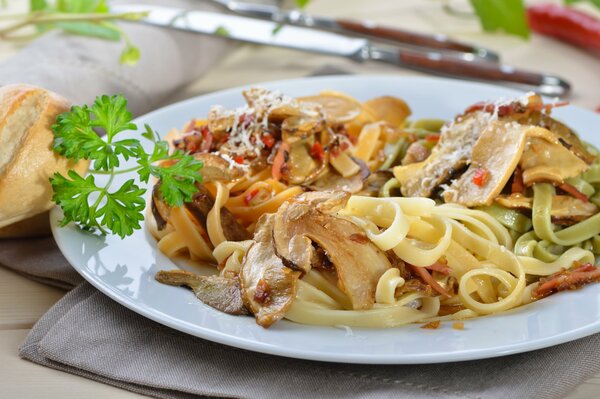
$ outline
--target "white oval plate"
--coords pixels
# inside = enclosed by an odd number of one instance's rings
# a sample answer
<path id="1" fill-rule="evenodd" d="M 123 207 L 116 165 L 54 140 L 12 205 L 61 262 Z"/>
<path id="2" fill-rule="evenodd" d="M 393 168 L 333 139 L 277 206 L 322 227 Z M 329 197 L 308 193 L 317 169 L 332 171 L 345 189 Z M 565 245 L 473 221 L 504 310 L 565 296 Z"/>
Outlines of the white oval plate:
<path id="1" fill-rule="evenodd" d="M 158 250 L 154 240 L 144 229 L 123 241 L 116 236 L 98 237 L 84 232 L 73 226 L 58 228 L 61 212 L 55 208 L 51 214 L 54 237 L 64 255 L 83 277 L 108 296 L 139 314 L 180 331 L 212 341 L 253 351 L 296 358 L 349 363 L 388 364 L 410 364 L 458 361 L 487 358 L 534 350 L 574 340 L 600 331 L 600 284 L 591 285 L 577 291 L 561 293 L 532 304 L 504 313 L 466 321 L 464 330 L 454 330 L 448 322 L 437 330 L 422 330 L 418 324 L 390 329 L 352 329 L 315 327 L 297 324 L 284 320 L 267 329 L 257 326 L 252 317 L 237 317 L 221 313 L 201 303 L 189 290 L 158 284 L 153 277 L 159 269 L 172 269 L 178 267 Z M 382 76 L 333 76 L 274 82 L 260 85 L 294 96 L 310 95 L 326 89 L 340 90 L 361 100 L 388 94 L 405 99 L 412 109 L 414 118 L 431 117 L 450 119 L 475 102 L 523 94 L 513 90 L 490 85 L 435 78 L 425 78 Z M 173 127 L 182 127 L 190 118 L 206 116 L 211 105 L 219 104 L 229 108 L 243 104 L 240 87 L 191 99 L 153 112 L 136 120 L 138 124 L 148 123 L 164 135 Z M 569 124 L 585 139 L 600 147 L 600 116 L 590 111 L 571 106 L 557 110 L 555 115 Z M 132 176 L 120 175 L 116 183 Z"/>

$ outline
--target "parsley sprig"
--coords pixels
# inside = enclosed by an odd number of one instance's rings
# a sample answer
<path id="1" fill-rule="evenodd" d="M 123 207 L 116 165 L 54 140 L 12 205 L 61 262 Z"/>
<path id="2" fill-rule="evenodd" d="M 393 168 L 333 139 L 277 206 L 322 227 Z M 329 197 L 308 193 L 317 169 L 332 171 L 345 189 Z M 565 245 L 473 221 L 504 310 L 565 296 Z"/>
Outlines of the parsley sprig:
<path id="1" fill-rule="evenodd" d="M 145 188 L 140 188 L 132 177 L 118 188 L 112 187 L 116 174 L 136 172 L 141 182 L 147 183 L 152 175 L 161 180 L 160 190 L 165 202 L 171 206 L 179 206 L 190 200 L 197 189 L 195 184 L 201 182 L 200 168 L 204 165 L 192 156 L 179 151 L 169 154 L 169 147 L 150 126 L 146 125 L 142 137 L 155 145 L 150 153 L 145 151 L 140 140 L 133 138 L 120 138 L 121 132 L 137 130 L 137 126 L 132 121 L 132 115 L 127 109 L 127 100 L 121 95 L 98 97 L 92 106 L 73 106 L 71 111 L 58 116 L 53 129 L 54 135 L 53 150 L 69 159 L 76 161 L 83 159 L 91 161 L 91 166 L 88 177 L 83 177 L 71 169 L 66 176 L 56 173 L 50 180 L 54 193 L 52 200 L 62 208 L 64 215 L 61 226 L 74 222 L 86 229 L 99 231 L 104 234 L 111 232 L 123 238 L 130 235 L 139 228 L 143 217 Z M 122 162 L 136 159 L 136 166 L 122 170 L 118 170 Z M 96 182 L 96 175 L 108 175 L 108 181 L 100 186 Z M 99 138 L 97 131 L 105 132 L 105 139 Z"/>

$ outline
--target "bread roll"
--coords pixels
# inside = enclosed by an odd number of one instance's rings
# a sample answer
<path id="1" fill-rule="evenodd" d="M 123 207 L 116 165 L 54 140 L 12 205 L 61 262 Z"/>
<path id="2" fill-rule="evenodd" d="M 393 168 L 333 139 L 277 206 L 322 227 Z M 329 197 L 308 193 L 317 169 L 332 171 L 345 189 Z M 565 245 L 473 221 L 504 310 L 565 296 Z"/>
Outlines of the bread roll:
<path id="1" fill-rule="evenodd" d="M 56 94 L 37 87 L 19 84 L 0 87 L 0 237 L 19 237 L 48 234 L 47 212 L 53 205 L 51 200 L 52 190 L 49 179 L 56 171 L 65 175 L 70 168 L 82 174 L 87 170 L 88 161 L 74 163 L 53 152 L 51 147 L 54 136 L 51 129 L 58 115 L 69 110 L 70 106 L 68 101 Z"/>

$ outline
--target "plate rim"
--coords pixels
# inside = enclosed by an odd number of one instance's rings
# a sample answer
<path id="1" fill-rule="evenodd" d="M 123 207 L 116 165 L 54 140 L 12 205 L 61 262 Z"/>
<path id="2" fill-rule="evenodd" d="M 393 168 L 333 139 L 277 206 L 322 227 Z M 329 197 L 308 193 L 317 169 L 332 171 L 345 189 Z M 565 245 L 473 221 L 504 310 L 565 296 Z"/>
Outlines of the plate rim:
<path id="1" fill-rule="evenodd" d="M 59 222 L 63 212 L 56 206 L 50 210 L 49 220 L 53 237 L 60 251 L 72 267 L 88 282 L 101 292 L 123 306 L 153 321 L 178 331 L 203 339 L 236 348 L 283 357 L 326 362 L 333 362 L 351 364 L 397 364 L 429 364 L 488 359 L 537 350 L 573 341 L 600 332 L 600 320 L 575 329 L 544 338 L 512 344 L 503 349 L 492 347 L 481 349 L 467 349 L 442 353 L 398 354 L 394 353 L 373 355 L 362 353 L 322 352 L 307 350 L 299 351 L 241 337 L 234 337 L 220 331 L 175 318 L 161 311 L 152 312 L 151 308 L 135 303 L 101 280 L 84 268 L 79 266 L 77 261 L 65 247 L 65 241 L 59 238 L 61 229 L 76 228 L 72 226 L 60 227 Z M 359 78 L 368 80 L 373 79 L 414 80 L 473 85 L 480 88 L 501 89 L 514 92 L 515 95 L 522 95 L 523 91 L 516 89 L 487 83 L 426 76 L 420 77 L 379 74 L 313 76 L 262 82 L 239 86 L 202 94 L 197 96 L 170 104 L 137 117 L 132 121 L 137 124 L 139 119 L 153 117 L 159 113 L 164 113 L 209 97 L 217 95 L 239 94 L 243 89 L 265 85 L 283 85 L 301 82 L 308 80 L 313 81 L 337 79 L 342 80 Z M 593 111 L 577 106 L 572 106 L 579 111 L 593 113 Z M 495 315 L 483 316 L 477 318 L 498 316 L 507 312 Z"/>

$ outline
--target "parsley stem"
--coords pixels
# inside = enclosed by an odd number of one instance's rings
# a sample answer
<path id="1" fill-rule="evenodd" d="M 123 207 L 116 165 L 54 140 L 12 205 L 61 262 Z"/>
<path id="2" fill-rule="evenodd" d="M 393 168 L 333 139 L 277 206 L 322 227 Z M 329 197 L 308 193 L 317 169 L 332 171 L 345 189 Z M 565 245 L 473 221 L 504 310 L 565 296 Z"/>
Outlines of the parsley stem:
<path id="1" fill-rule="evenodd" d="M 44 12 L 33 12 L 21 20 L 0 30 L 0 37 L 4 37 L 11 33 L 19 30 L 29 25 L 33 25 L 49 23 L 74 22 L 96 22 L 114 20 L 138 20 L 146 17 L 149 13 L 121 13 L 117 14 L 103 13 L 96 14 L 84 13 L 66 13 Z M 2 19 L 8 19 L 13 16 L 7 16 Z M 20 18 L 20 16 L 16 14 L 15 18 Z"/>
<path id="2" fill-rule="evenodd" d="M 142 167 L 138 166 L 135 166 L 137 167 L 133 167 L 116 171 L 107 171 L 93 170 L 89 170 L 88 173 L 98 175 L 114 175 L 127 173 L 139 170 Z"/>

